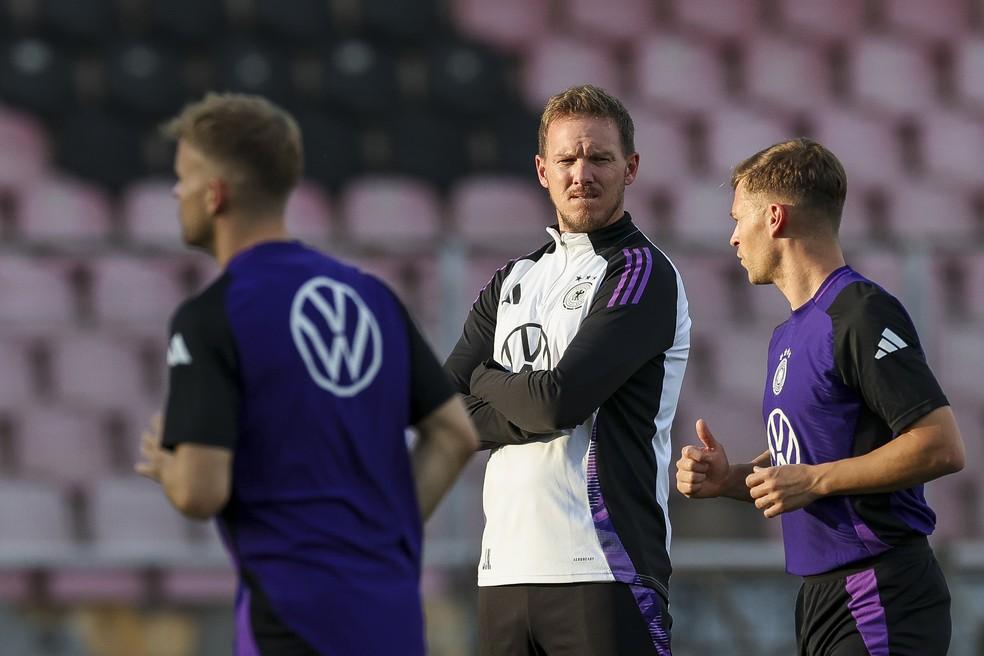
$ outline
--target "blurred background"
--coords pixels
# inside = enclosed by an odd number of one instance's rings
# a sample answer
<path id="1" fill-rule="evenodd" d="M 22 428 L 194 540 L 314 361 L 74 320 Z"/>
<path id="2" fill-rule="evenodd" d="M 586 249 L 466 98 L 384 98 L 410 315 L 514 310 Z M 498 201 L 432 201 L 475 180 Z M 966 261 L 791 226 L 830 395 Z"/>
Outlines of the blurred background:
<path id="1" fill-rule="evenodd" d="M 154 485 L 131 474 L 140 431 L 164 399 L 166 323 L 175 305 L 218 273 L 210 260 L 182 249 L 172 196 L 171 147 L 156 135 L 157 124 L 210 89 L 261 93 L 296 113 L 306 138 L 306 179 L 291 200 L 287 217 L 295 235 L 382 276 L 399 292 L 441 357 L 450 352 L 472 300 L 497 266 L 540 245 L 553 216 L 532 165 L 539 111 L 548 96 L 573 84 L 592 82 L 622 97 L 634 117 L 641 169 L 625 207 L 680 269 L 690 296 L 694 341 L 674 437 L 677 448 L 693 440 L 694 418 L 705 416 L 734 459 L 752 458 L 765 448 L 759 410 L 768 338 L 789 311 L 776 289 L 750 287 L 729 246 L 730 167 L 768 144 L 798 135 L 818 138 L 841 158 L 851 180 L 841 235 L 849 263 L 903 299 L 964 430 L 968 469 L 927 487 L 940 521 L 934 541 L 952 585 L 955 656 L 984 653 L 984 471 L 980 468 L 984 419 L 984 5 L 980 0 L 425 0 L 0 0 L 0 653 L 6 655 L 207 656 L 231 653 L 233 576 L 211 526 L 181 520 Z M 675 563 L 671 602 L 675 654 L 787 655 L 793 652 L 793 604 L 799 581 L 783 574 L 778 525 L 739 503 L 688 501 L 671 492 Z M 475 654 L 475 572 L 482 526 L 481 489 L 485 455 L 480 453 L 427 529 L 425 591 L 432 654 Z"/>

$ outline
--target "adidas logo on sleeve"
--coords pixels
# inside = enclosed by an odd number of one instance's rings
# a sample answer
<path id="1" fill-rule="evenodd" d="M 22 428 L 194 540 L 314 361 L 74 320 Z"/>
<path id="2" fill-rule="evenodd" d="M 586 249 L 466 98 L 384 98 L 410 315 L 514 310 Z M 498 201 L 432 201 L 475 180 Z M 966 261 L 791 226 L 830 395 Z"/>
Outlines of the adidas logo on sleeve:
<path id="1" fill-rule="evenodd" d="M 881 338 L 878 344 L 878 349 L 875 355 L 875 359 L 879 360 L 887 355 L 896 351 L 907 347 L 906 342 L 889 328 L 885 328 L 882 333 Z"/>
<path id="2" fill-rule="evenodd" d="M 192 358 L 184 339 L 180 333 L 176 333 L 171 339 L 167 353 L 167 366 L 172 367 L 179 365 L 188 365 L 192 363 Z"/>

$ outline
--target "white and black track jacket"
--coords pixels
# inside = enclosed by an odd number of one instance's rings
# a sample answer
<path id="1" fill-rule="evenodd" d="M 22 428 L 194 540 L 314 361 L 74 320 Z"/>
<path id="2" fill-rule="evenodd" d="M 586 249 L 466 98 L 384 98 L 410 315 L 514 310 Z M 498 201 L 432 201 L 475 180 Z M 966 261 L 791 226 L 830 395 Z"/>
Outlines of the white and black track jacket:
<path id="1" fill-rule="evenodd" d="M 563 233 L 548 227 L 552 241 L 533 253 L 508 263 L 493 276 L 473 305 L 460 339 L 444 366 L 466 402 L 486 448 L 491 448 L 484 486 L 485 527 L 479 571 L 479 585 L 616 581 L 648 586 L 668 596 L 670 528 L 667 506 L 671 452 L 670 432 L 689 352 L 690 317 L 681 278 L 670 260 L 635 226 L 627 213 L 618 222 L 592 233 Z"/>

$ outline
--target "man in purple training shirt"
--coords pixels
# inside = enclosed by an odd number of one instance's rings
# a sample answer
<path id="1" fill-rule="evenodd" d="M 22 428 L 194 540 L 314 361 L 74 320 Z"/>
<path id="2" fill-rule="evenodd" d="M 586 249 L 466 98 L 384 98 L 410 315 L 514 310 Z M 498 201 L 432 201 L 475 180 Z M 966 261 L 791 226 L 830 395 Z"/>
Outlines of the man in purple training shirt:
<path id="1" fill-rule="evenodd" d="M 924 497 L 922 483 L 961 470 L 965 463 L 962 438 L 949 404 L 927 363 L 913 323 L 899 301 L 846 265 L 837 236 L 846 190 L 846 174 L 835 156 L 815 141 L 797 139 L 773 145 L 738 164 L 732 177 L 734 230 L 730 240 L 752 284 L 775 284 L 791 304 L 791 317 L 775 329 L 770 345 L 762 411 L 769 448 L 751 463 L 730 465 L 724 448 L 701 419 L 696 428 L 701 447 L 685 446 L 677 465 L 677 489 L 689 498 L 727 497 L 754 503 L 767 518 L 781 517 L 788 572 L 805 577 L 795 606 L 798 653 L 803 656 L 905 655 L 944 656 L 950 642 L 950 598 L 946 582 L 926 538 L 934 530 L 935 516 Z"/>

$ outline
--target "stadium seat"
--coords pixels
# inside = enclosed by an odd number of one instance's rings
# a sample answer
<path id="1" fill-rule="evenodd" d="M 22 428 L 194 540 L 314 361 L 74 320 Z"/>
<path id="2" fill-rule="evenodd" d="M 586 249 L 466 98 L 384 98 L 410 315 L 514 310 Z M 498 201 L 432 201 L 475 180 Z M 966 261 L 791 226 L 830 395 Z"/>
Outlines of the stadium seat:
<path id="1" fill-rule="evenodd" d="M 165 39 L 181 43 L 205 42 L 216 35 L 224 32 L 226 28 L 221 0 L 168 0 L 151 2 L 151 18 L 154 32 Z"/>
<path id="2" fill-rule="evenodd" d="M 511 108 L 498 112 L 482 124 L 491 130 L 487 135 L 491 152 L 487 161 L 483 162 L 485 168 L 479 165 L 472 167 L 477 170 L 486 170 L 520 176 L 529 176 L 535 180 L 534 157 L 538 148 L 539 115 L 533 113 L 532 109 L 521 107 L 517 104 Z"/>
<path id="3" fill-rule="evenodd" d="M 259 0 L 255 4 L 257 21 L 261 29 L 274 38 L 284 40 L 285 44 L 292 46 L 314 42 L 329 36 L 331 32 L 332 24 L 328 3 L 321 0 L 297 0 L 287 3 L 276 0 Z"/>
<path id="4" fill-rule="evenodd" d="M 429 248 L 439 236 L 441 227 L 441 206 L 435 190 L 425 183 L 411 178 L 395 177 L 368 176 L 353 181 L 344 189 L 341 199 L 341 208 L 348 234 L 353 240 L 368 247 L 401 250 Z"/>
<path id="5" fill-rule="evenodd" d="M 673 5 L 674 14 L 678 25 L 708 35 L 718 37 L 741 37 L 754 32 L 759 28 L 760 19 L 753 7 L 745 3 L 731 2 L 727 0 L 674 0 Z"/>
<path id="6" fill-rule="evenodd" d="M 344 257 L 342 259 L 382 280 L 399 298 L 426 337 L 430 339 L 433 345 L 438 342 L 442 308 L 441 300 L 444 296 L 440 292 L 440 281 L 437 276 L 437 265 L 432 258 L 413 255 L 394 255 L 368 255 Z"/>
<path id="7" fill-rule="evenodd" d="M 299 112 L 296 117 L 302 133 L 305 164 L 304 175 L 334 190 L 346 181 L 361 174 L 365 166 L 360 146 L 360 133 L 353 121 L 340 115 L 319 110 Z"/>
<path id="8" fill-rule="evenodd" d="M 954 50 L 953 74 L 958 97 L 973 109 L 979 112 L 984 111 L 984 36 L 967 36 L 952 43 Z"/>
<path id="9" fill-rule="evenodd" d="M 181 232 L 177 199 L 173 195 L 174 179 L 145 178 L 132 183 L 123 190 L 121 202 L 121 210 L 124 231 L 128 240 L 135 245 L 174 248 L 181 247 Z"/>
<path id="10" fill-rule="evenodd" d="M 216 76 L 216 90 L 261 95 L 279 104 L 289 104 L 291 98 L 288 66 L 281 52 L 273 49 L 258 41 L 237 37 L 230 40 L 221 46 L 215 56 Z"/>
<path id="11" fill-rule="evenodd" d="M 848 173 L 848 188 L 838 233 L 842 244 L 848 247 L 857 243 L 867 241 L 872 239 L 868 208 L 866 206 L 866 187 L 862 184 L 855 184 L 853 176 Z"/>
<path id="12" fill-rule="evenodd" d="M 117 555 L 121 557 L 140 557 L 149 560 L 156 558 L 170 558 L 186 555 L 189 547 L 188 538 L 191 522 L 183 518 L 168 502 L 160 486 L 144 478 L 135 476 L 101 478 L 92 484 L 88 497 L 91 535 L 94 547 L 105 555 Z"/>
<path id="13" fill-rule="evenodd" d="M 465 137 L 461 123 L 423 111 L 408 111 L 401 114 L 388 117 L 382 128 L 389 145 L 389 153 L 379 161 L 379 170 L 421 179 L 445 187 L 466 169 L 467 157 L 464 144 Z"/>
<path id="14" fill-rule="evenodd" d="M 61 336 L 53 348 L 53 370 L 59 399 L 70 406 L 95 410 L 103 410 L 121 408 L 133 403 L 140 403 L 148 394 L 148 385 L 141 370 L 135 345 L 124 339 L 98 334 L 74 334 Z"/>
<path id="15" fill-rule="evenodd" d="M 890 185 L 903 176 L 900 145 L 897 137 L 895 125 L 859 112 L 833 107 L 826 107 L 813 114 L 817 139 L 834 153 L 842 163 L 850 181 L 849 188 L 853 185 L 865 186 L 871 184 Z"/>
<path id="16" fill-rule="evenodd" d="M 89 44 L 105 40 L 112 36 L 117 29 L 116 12 L 112 0 L 42 0 L 42 12 L 45 29 L 65 40 L 74 43 L 84 43 Z"/>
<path id="17" fill-rule="evenodd" d="M 327 245 L 332 235 L 331 208 L 328 198 L 319 185 L 310 181 L 302 181 L 290 196 L 286 209 L 286 221 L 288 232 L 294 237 L 313 245 L 323 247 Z"/>
<path id="18" fill-rule="evenodd" d="M 47 116 L 51 116 L 64 109 L 72 97 L 72 84 L 70 63 L 64 55 L 49 42 L 35 37 L 29 37 L 13 41 L 0 47 L 0 94 L 4 103 L 19 107 L 27 111 Z"/>
<path id="19" fill-rule="evenodd" d="M 470 256 L 467 262 L 466 284 L 464 290 L 468 309 L 497 272 L 510 261 L 521 257 L 524 253 L 517 253 L 506 257 L 474 254 Z"/>
<path id="20" fill-rule="evenodd" d="M 922 140 L 922 152 L 926 169 L 926 173 L 942 184 L 970 188 L 981 184 L 980 171 L 984 170 L 984 127 L 979 119 L 952 112 L 933 112 L 924 114 L 921 118 Z"/>
<path id="21" fill-rule="evenodd" d="M 366 31 L 382 40 L 392 40 L 422 43 L 431 39 L 438 26 L 439 2 L 435 0 L 357 0 L 361 23 Z"/>
<path id="22" fill-rule="evenodd" d="M 674 195 L 673 230 L 676 237 L 686 242 L 708 246 L 718 251 L 725 252 L 730 250 L 730 236 L 734 229 L 734 223 L 730 216 L 733 192 L 728 183 L 729 177 L 722 175 L 715 179 L 701 180 L 696 179 L 677 188 Z M 756 151 L 750 151 L 746 156 Z"/>
<path id="23" fill-rule="evenodd" d="M 52 326 L 58 327 L 67 325 L 75 318 L 76 308 L 65 265 L 62 260 L 50 258 L 33 258 L 23 255 L 2 255 L 0 259 L 0 322 L 10 327 L 29 326 L 36 330 Z"/>
<path id="24" fill-rule="evenodd" d="M 787 37 L 765 37 L 748 40 L 744 60 L 745 91 L 750 99 L 761 102 L 763 107 L 776 107 L 798 111 L 809 111 L 824 104 L 830 96 L 831 89 L 830 70 L 825 51 L 809 43 Z"/>
<path id="25" fill-rule="evenodd" d="M 657 106 L 686 111 L 703 111 L 722 103 L 726 95 L 723 69 L 717 44 L 666 32 L 655 32 L 636 41 L 633 63 L 631 88 L 641 99 Z"/>
<path id="26" fill-rule="evenodd" d="M 63 246 L 92 245 L 109 239 L 111 230 L 110 200 L 102 189 L 78 179 L 62 176 L 51 176 L 39 180 L 33 185 L 24 189 L 20 199 L 17 221 L 20 236 L 30 242 L 51 244 Z"/>
<path id="27" fill-rule="evenodd" d="M 933 106 L 935 94 L 934 73 L 928 51 L 918 45 L 886 37 L 870 37 L 854 42 L 850 49 L 850 73 L 852 96 L 859 105 L 883 113 L 888 116 L 916 116 Z"/>
<path id="28" fill-rule="evenodd" d="M 751 410 L 756 412 L 760 411 L 765 379 L 771 380 L 772 371 L 767 372 L 768 348 L 774 324 L 752 325 L 736 330 L 715 331 L 714 367 L 717 379 L 716 387 L 722 391 L 723 395 L 736 400 L 747 399 Z"/>
<path id="29" fill-rule="evenodd" d="M 48 580 L 47 593 L 52 602 L 60 604 L 103 603 L 124 604 L 131 607 L 143 601 L 147 586 L 144 573 L 139 570 L 124 565 L 117 567 L 99 567 L 83 568 L 65 567 L 52 572 Z"/>
<path id="30" fill-rule="evenodd" d="M 695 330 L 705 331 L 714 325 L 718 325 L 730 321 L 735 316 L 730 290 L 735 286 L 728 280 L 733 274 L 732 269 L 738 265 L 737 260 L 731 261 L 727 256 L 679 253 L 670 256 L 680 274 L 688 297 L 689 311 Z"/>
<path id="31" fill-rule="evenodd" d="M 349 112 L 355 117 L 364 119 L 368 115 L 385 115 L 396 105 L 399 93 L 395 60 L 390 54 L 369 41 L 357 39 L 347 39 L 334 44 L 321 56 L 321 102 L 333 110 Z"/>
<path id="32" fill-rule="evenodd" d="M 943 186 L 914 181 L 895 187 L 889 195 L 892 230 L 905 242 L 935 241 L 955 244 L 966 243 L 974 238 L 976 225 L 968 195 L 947 189 Z"/>
<path id="33" fill-rule="evenodd" d="M 33 480 L 41 480 L 67 488 L 84 485 L 111 473 L 110 445 L 100 417 L 96 414 L 49 406 L 32 406 L 27 411 L 20 414 L 16 422 L 16 449 L 19 454 L 20 474 Z"/>
<path id="34" fill-rule="evenodd" d="M 185 293 L 179 278 L 178 265 L 166 258 L 140 258 L 128 255 L 106 255 L 88 260 L 92 273 L 93 304 L 97 320 L 103 325 L 146 325 L 163 328 L 179 303 L 183 300 Z"/>
<path id="35" fill-rule="evenodd" d="M 510 177 L 474 177 L 459 181 L 452 190 L 449 201 L 449 214 L 459 233 L 479 248 L 507 248 L 511 251 L 532 250 L 547 239 L 545 227 L 555 222 L 550 208 L 546 190 L 541 188 L 532 180 Z"/>
<path id="36" fill-rule="evenodd" d="M 640 37 L 653 27 L 656 19 L 654 3 L 649 0 L 613 0 L 605 4 L 604 11 L 599 11 L 598 3 L 593 0 L 572 0 L 564 4 L 564 10 L 572 32 L 594 39 L 601 39 L 616 47 Z"/>
<path id="37" fill-rule="evenodd" d="M 494 114 L 501 108 L 503 96 L 506 92 L 506 66 L 499 56 L 489 49 L 460 42 L 442 42 L 430 48 L 427 54 L 428 62 L 427 88 L 429 98 L 434 107 L 448 115 L 488 116 Z"/>
<path id="38" fill-rule="evenodd" d="M 857 272 L 876 283 L 890 293 L 897 296 L 904 292 L 904 263 L 901 254 L 890 250 L 870 251 L 864 250 L 859 252 L 846 254 L 846 262 Z"/>
<path id="39" fill-rule="evenodd" d="M 181 76 L 182 61 L 172 53 L 148 41 L 132 41 L 115 46 L 107 54 L 105 65 L 107 87 L 110 100 L 122 111 L 132 113 L 153 120 L 172 114 L 179 110 L 187 94 Z"/>
<path id="40" fill-rule="evenodd" d="M 47 557 L 63 556 L 73 540 L 72 518 L 66 497 L 57 487 L 37 481 L 0 479 L 0 552 L 10 557 L 14 555 L 40 559 Z"/>
<path id="41" fill-rule="evenodd" d="M 237 573 L 230 567 L 176 567 L 164 570 L 161 581 L 161 592 L 163 597 L 172 603 L 203 604 L 227 603 L 235 597 L 237 586 Z"/>
<path id="42" fill-rule="evenodd" d="M 547 0 L 503 0 L 492 4 L 484 0 L 451 0 L 451 15 L 455 25 L 462 33 L 506 52 L 520 52 L 544 35 L 549 29 L 551 3 Z"/>
<path id="43" fill-rule="evenodd" d="M 786 30 L 793 35 L 802 34 L 825 39 L 849 39 L 859 36 L 865 26 L 865 0 L 782 0 L 779 4 L 779 12 Z"/>
<path id="44" fill-rule="evenodd" d="M 119 188 L 132 179 L 140 176 L 143 171 L 141 143 L 149 126 L 137 125 L 119 116 L 88 109 L 67 114 L 60 120 L 56 145 L 57 162 L 65 171 L 108 187 Z"/>
<path id="45" fill-rule="evenodd" d="M 708 148 L 711 160 L 711 171 L 726 179 L 730 179 L 730 173 L 737 164 L 753 154 L 770 145 L 798 136 L 791 131 L 791 127 L 781 118 L 736 107 L 725 107 L 708 114 Z"/>
<path id="46" fill-rule="evenodd" d="M 644 108 L 629 107 L 635 130 L 634 138 L 636 150 L 640 155 L 640 167 L 633 187 L 645 189 L 649 194 L 659 189 L 678 184 L 688 177 L 691 149 L 683 126 L 680 121 Z"/>
<path id="47" fill-rule="evenodd" d="M 621 93 L 619 68 L 611 50 L 601 45 L 572 37 L 552 34 L 537 41 L 523 62 L 522 81 L 522 94 L 528 107 L 532 109 L 541 109 L 549 97 L 571 86 L 586 83 L 596 85 L 616 95 Z"/>
<path id="48" fill-rule="evenodd" d="M 8 191 L 17 194 L 23 189 L 37 182 L 42 176 L 48 160 L 48 147 L 46 135 L 41 124 L 34 117 L 0 106 L 0 191 Z"/>
<path id="49" fill-rule="evenodd" d="M 5 372 L 0 378 L 0 411 L 6 412 L 23 408 L 33 400 L 37 394 L 35 373 L 29 352 L 27 340 L 10 335 L 5 331 L 0 339 L 0 371 Z"/>
<path id="50" fill-rule="evenodd" d="M 967 30 L 970 24 L 969 5 L 963 0 L 935 0 L 931 4 L 918 0 L 883 0 L 882 5 L 885 21 L 891 30 L 902 35 L 930 40 L 951 41 Z"/>

